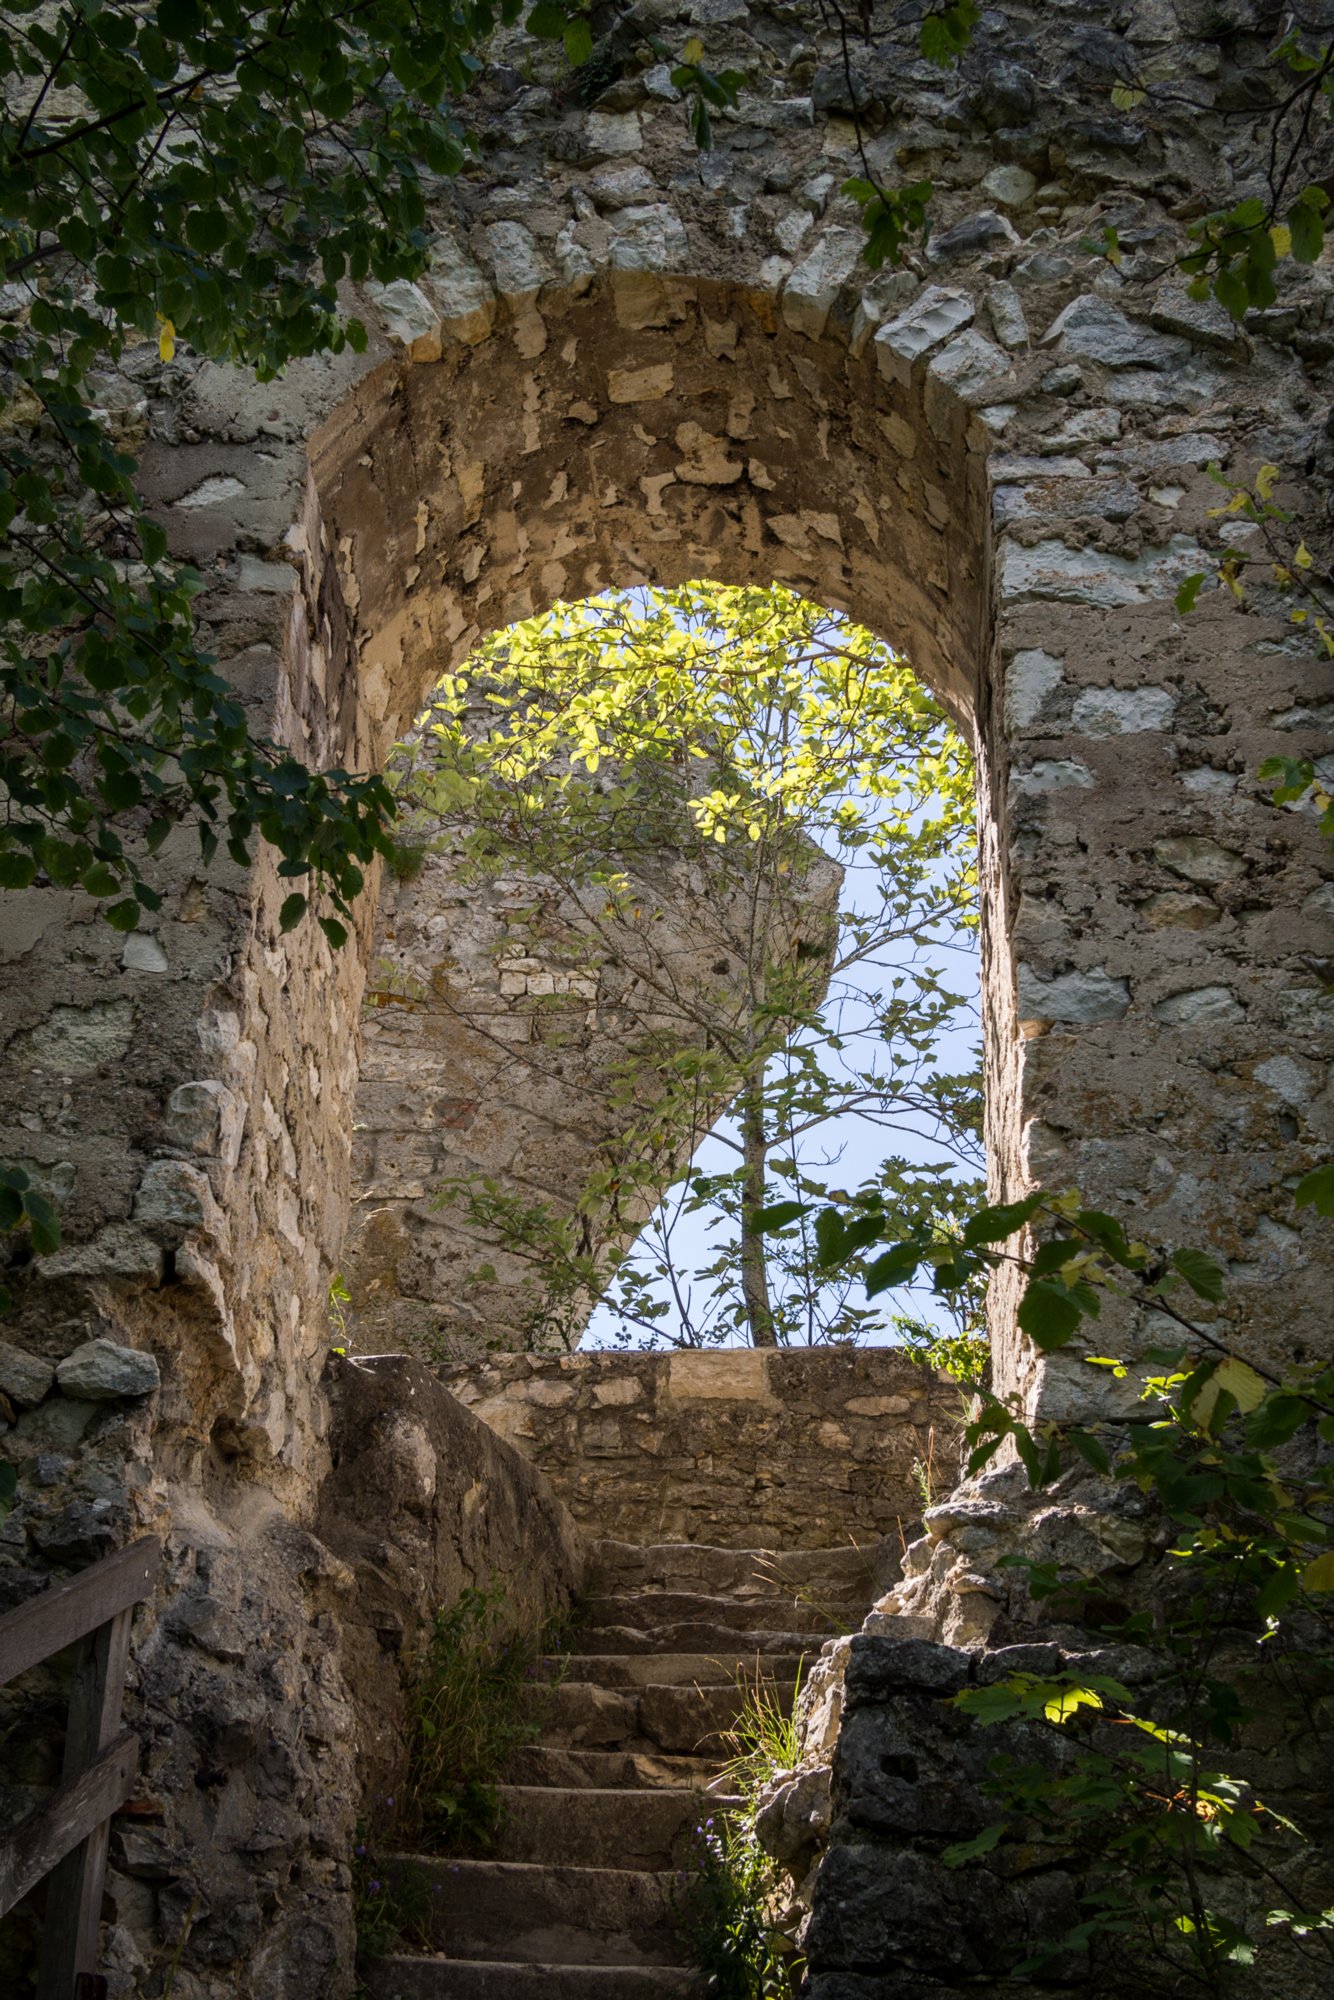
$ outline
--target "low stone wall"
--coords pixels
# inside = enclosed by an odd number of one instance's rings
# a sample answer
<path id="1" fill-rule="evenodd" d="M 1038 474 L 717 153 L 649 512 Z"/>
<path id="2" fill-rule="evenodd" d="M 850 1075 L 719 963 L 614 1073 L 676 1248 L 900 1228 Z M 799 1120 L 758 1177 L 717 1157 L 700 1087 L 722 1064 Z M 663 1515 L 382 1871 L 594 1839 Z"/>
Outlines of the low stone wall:
<path id="1" fill-rule="evenodd" d="M 922 1468 L 930 1467 L 934 1493 L 943 1495 L 957 1478 L 958 1388 L 894 1348 L 724 1351 L 653 1353 L 508 1354 L 437 1371 L 450 1390 L 544 1472 L 581 1527 L 591 1534 L 644 1543 L 682 1539 L 732 1547 L 820 1547 L 910 1537 L 923 1511 Z"/>
<path id="2" fill-rule="evenodd" d="M 421 1362 L 392 1355 L 369 1361 L 346 1359 L 332 1364 L 332 1470 L 321 1497 L 320 1534 L 350 1573 L 351 1584 L 341 1618 L 341 1667 L 355 1714 L 358 1772 L 368 1813 L 374 1814 L 377 1799 L 392 1795 L 404 1763 L 403 1666 L 436 1610 L 454 1605 L 467 1585 L 503 1587 L 505 1619 L 517 1630 L 532 1631 L 554 1612 L 567 1610 L 582 1580 L 583 1548 L 573 1520 L 543 1475 L 459 1404 Z"/>

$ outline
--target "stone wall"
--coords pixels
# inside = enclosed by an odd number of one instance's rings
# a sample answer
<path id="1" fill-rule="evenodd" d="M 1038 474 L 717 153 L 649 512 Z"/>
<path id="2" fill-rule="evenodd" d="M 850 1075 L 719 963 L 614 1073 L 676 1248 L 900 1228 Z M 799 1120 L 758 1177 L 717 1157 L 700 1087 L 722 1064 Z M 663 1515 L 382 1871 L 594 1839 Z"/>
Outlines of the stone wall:
<path id="1" fill-rule="evenodd" d="M 357 1820 L 381 1817 L 403 1767 L 403 1671 L 436 1609 L 455 1603 L 464 1584 L 500 1584 L 514 1626 L 530 1630 L 569 1606 L 582 1576 L 581 1544 L 569 1515 L 541 1474 L 460 1405 L 422 1366 L 402 1359 L 370 1364 L 334 1360 L 328 1376 L 331 1469 L 309 1528 L 296 1523 L 259 1484 L 240 1495 L 202 1491 L 178 1497 L 170 1527 L 163 1603 L 137 1619 L 125 1716 L 144 1741 L 138 1808 L 114 1830 L 106 1890 L 112 1922 L 104 1948 L 113 1997 L 151 1993 L 181 1944 L 173 1991 L 180 2000 L 300 2000 L 347 1983 L 355 1959 L 349 1865 Z M 0 1693 L 0 1825 L 15 1820 L 58 1775 L 63 1697 L 58 1679 L 42 1668 Z M 31 1908 L 21 1904 L 0 1927 L 0 1978 L 25 1991 L 35 1943 Z M 49 1516 L 50 1552 L 68 1557 L 88 1530 L 68 1513 Z M 115 1440 L 117 1407 L 103 1396 L 94 1429 Z M 108 1542 L 119 1523 L 102 1516 Z"/>
<path id="2" fill-rule="evenodd" d="M 570 1513 L 544 1473 L 465 1408 L 423 1365 L 406 1357 L 334 1360 L 330 1365 L 335 1420 L 331 1436 L 331 1473 L 321 1495 L 318 1532 L 348 1571 L 350 1585 L 341 1626 L 341 1664 L 356 1717 L 355 1748 L 363 1795 L 369 1804 L 393 1792 L 403 1764 L 401 1668 L 434 1610 L 456 1603 L 465 1584 L 504 1590 L 502 1617 L 511 1629 L 532 1633 L 552 1615 L 569 1609 L 583 1577 L 583 1543 Z"/>
<path id="3" fill-rule="evenodd" d="M 957 1476 L 961 1399 L 957 1386 L 889 1348 L 687 1351 L 672 1353 L 583 1353 L 571 1356 L 507 1355 L 438 1372 L 453 1393 L 542 1470 L 585 1533 L 636 1542 L 697 1541 L 725 1547 L 811 1548 L 888 1543 L 892 1570 L 921 1517 L 927 1466 L 937 1496 L 949 1491 Z"/>
<path id="4" fill-rule="evenodd" d="M 1320 970 L 1334 952 L 1330 855 L 1308 810 L 1276 811 L 1254 776 L 1267 755 L 1329 755 L 1328 671 L 1262 594 L 1244 615 L 1215 591 L 1186 619 L 1173 602 L 1182 575 L 1212 569 L 1227 530 L 1207 468 L 1285 467 L 1284 502 L 1319 522 L 1330 483 L 1327 379 L 1334 295 L 1330 253 L 1243 328 L 1185 298 L 1171 267 L 1191 217 L 1240 197 L 1262 170 L 1267 136 L 1250 109 L 1268 41 L 1248 0 L 1146 0 L 1119 13 L 1136 64 L 1188 87 L 1109 109 L 1117 57 L 1104 4 L 993 6 L 957 75 L 917 59 L 917 9 L 873 8 L 883 39 L 861 82 L 874 172 L 934 184 L 935 234 L 899 271 L 867 273 L 856 212 L 838 191 L 859 160 L 836 36 L 788 0 L 653 0 L 654 32 L 676 45 L 701 20 L 711 60 L 748 78 L 709 155 L 696 153 L 668 77 L 629 61 L 591 109 L 544 70 L 497 69 L 468 100 L 481 148 L 457 182 L 432 187 L 430 274 L 354 301 L 371 332 L 368 352 L 295 366 L 272 385 L 145 341 L 106 401 L 143 412 L 143 484 L 175 551 L 200 567 L 202 634 L 260 727 L 313 758 L 373 768 L 414 719 L 425 688 L 481 634 L 553 601 L 642 580 L 784 581 L 901 645 L 977 742 L 991 1161 L 998 1195 L 1040 1178 L 1078 1186 L 1147 1237 L 1200 1243 L 1233 1268 L 1217 1330 L 1277 1368 L 1328 1348 L 1331 1250 L 1317 1218 L 1292 1211 L 1291 1182 L 1331 1147 L 1331 1005 Z M 174 2000 L 340 1992 L 351 1976 L 304 1946 L 311 1897 L 346 1936 L 340 1853 L 355 1793 L 335 1630 L 321 1625 L 322 1543 L 296 1562 L 283 1541 L 310 1534 L 328 1458 L 324 1296 L 346 1217 L 358 1016 L 378 884 L 370 883 L 354 949 L 333 957 L 312 925 L 283 938 L 272 865 L 203 867 L 184 833 L 152 865 L 164 909 L 136 941 L 108 933 L 90 899 L 43 886 L 1 898 L 0 1149 L 35 1168 L 60 1199 L 66 1246 L 25 1273 L 8 1338 L 21 1353 L 2 1448 L 20 1467 L 20 1500 L 0 1534 L 0 1602 L 11 1603 L 138 1531 L 167 1539 L 159 1649 L 185 1688 L 199 1648 L 171 1623 L 215 1566 L 266 1606 L 253 1652 L 209 1658 L 209 1699 L 175 1698 L 163 1839 L 194 1856 L 210 1917 L 195 1923 Z M 234 1708 L 265 1758 L 269 1715 L 291 1756 L 282 1796 L 339 1802 L 331 1823 L 291 1808 L 270 1868 L 262 1829 L 235 1833 L 205 1779 Z M 1039 1413 L 1114 1413 L 1121 1390 L 1070 1352 L 1039 1365 L 998 1287 L 991 1312 L 999 1381 Z M 95 1336 L 154 1357 L 159 1390 L 99 1402 L 34 1383 Z M 133 1948 L 156 1958 L 185 1916 L 169 1897 L 122 1907 Z M 1103 1322 L 1099 1351 L 1155 1338 L 1155 1327 Z M 1087 248 L 1110 225 L 1121 235 L 1119 268 Z"/>

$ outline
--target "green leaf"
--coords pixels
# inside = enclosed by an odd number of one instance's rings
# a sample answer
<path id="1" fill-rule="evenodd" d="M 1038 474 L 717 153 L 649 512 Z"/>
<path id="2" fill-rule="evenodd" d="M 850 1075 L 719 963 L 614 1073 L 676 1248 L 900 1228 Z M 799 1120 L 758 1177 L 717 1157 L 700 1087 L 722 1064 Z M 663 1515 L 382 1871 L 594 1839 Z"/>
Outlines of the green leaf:
<path id="1" fill-rule="evenodd" d="M 1313 1206 L 1318 1214 L 1325 1217 L 1334 1216 L 1334 1161 L 1327 1161 L 1308 1171 L 1299 1181 L 1294 1192 L 1294 1200 L 1297 1207 Z"/>
<path id="2" fill-rule="evenodd" d="M 1043 1352 L 1053 1351 L 1068 1344 L 1084 1316 L 1083 1308 L 1071 1291 L 1042 1279 L 1030 1281 L 1017 1315 L 1019 1325 Z"/>
<path id="3" fill-rule="evenodd" d="M 0 888 L 17 889 L 27 887 L 34 881 L 38 867 L 32 856 L 14 848 L 0 848 Z"/>
<path id="4" fill-rule="evenodd" d="M 1212 1303 L 1220 1302 L 1224 1294 L 1225 1274 L 1220 1265 L 1205 1253 L 1195 1248 L 1184 1247 L 1173 1252 L 1170 1262 L 1197 1296 Z"/>
<path id="5" fill-rule="evenodd" d="M 1182 1394 L 1189 1397 L 1188 1407 L 1193 1420 L 1207 1429 L 1213 1425 L 1221 1398 L 1226 1397 L 1228 1410 L 1234 1407 L 1246 1415 L 1258 1408 L 1266 1395 L 1266 1385 L 1262 1377 L 1239 1357 L 1229 1356 L 1217 1364 L 1205 1363 L 1195 1374 L 1203 1378 L 1198 1389 L 1193 1388 L 1194 1376 Z"/>
<path id="6" fill-rule="evenodd" d="M 540 40 L 560 40 L 564 37 L 569 17 L 565 6 L 558 0 L 540 0 L 528 15 L 525 25 L 528 33 Z"/>
<path id="7" fill-rule="evenodd" d="M 593 39 L 590 24 L 585 16 L 569 22 L 564 31 L 563 40 L 565 56 L 571 67 L 578 67 L 592 55 Z"/>
<path id="8" fill-rule="evenodd" d="M 914 1277 L 924 1259 L 924 1246 L 911 1242 L 905 1242 L 895 1246 L 868 1265 L 865 1274 L 865 1288 L 868 1297 L 873 1297 L 892 1287 L 906 1283 Z"/>
<path id="9" fill-rule="evenodd" d="M 284 933 L 290 932 L 304 918 L 308 902 L 306 895 L 296 892 L 285 898 L 279 913 L 280 930 Z"/>
<path id="10" fill-rule="evenodd" d="M 1088 1432 L 1080 1429 L 1074 1429 L 1068 1435 L 1068 1441 L 1081 1458 L 1096 1471 L 1105 1475 L 1111 1472 L 1110 1457 L 1097 1438 Z"/>
<path id="11" fill-rule="evenodd" d="M 1178 589 L 1174 601 L 1176 610 L 1184 615 L 1193 611 L 1201 589 L 1206 579 L 1206 573 L 1193 573 L 1184 578 Z"/>
<path id="12" fill-rule="evenodd" d="M 346 944 L 348 936 L 346 928 L 338 920 L 331 917 L 320 917 L 318 921 L 320 927 L 331 947 L 336 950 Z"/>
<path id="13" fill-rule="evenodd" d="M 969 1218 L 962 1232 L 964 1243 L 970 1247 L 1006 1239 L 1026 1224 L 1044 1201 L 1042 1191 L 1037 1192 L 1015 1203 L 985 1207 Z"/>
<path id="14" fill-rule="evenodd" d="M 1291 253 L 1295 261 L 1304 265 L 1311 265 L 1318 261 L 1324 246 L 1325 229 L 1321 208 L 1329 201 L 1323 189 L 1313 188 L 1305 190 L 1288 215 L 1288 225 L 1291 235 Z M 1319 205 L 1310 198 L 1318 194 L 1322 199 Z"/>
<path id="15" fill-rule="evenodd" d="M 1301 1587 L 1308 1592 L 1319 1593 L 1334 1591 L 1334 1549 L 1322 1554 L 1306 1565 L 1301 1577 Z"/>
<path id="16" fill-rule="evenodd" d="M 789 1226 L 808 1212 L 807 1204 L 793 1200 L 769 1205 L 756 1211 L 752 1226 L 756 1234 L 773 1233 Z"/>
<path id="17" fill-rule="evenodd" d="M 1245 278 L 1239 270 L 1229 264 L 1215 275 L 1212 285 L 1213 295 L 1234 320 L 1239 323 L 1250 308 L 1252 301 Z"/>
<path id="18" fill-rule="evenodd" d="M 842 1259 L 844 1252 L 844 1231 L 841 1217 L 835 1209 L 825 1209 L 816 1217 L 815 1228 L 818 1262 L 824 1267 L 830 1267 Z"/>
<path id="19" fill-rule="evenodd" d="M 1007 1822 L 999 1822 L 989 1826 L 969 1841 L 952 1845 L 943 1851 L 941 1859 L 946 1867 L 955 1868 L 963 1866 L 994 1850 L 1007 1830 Z"/>
<path id="20" fill-rule="evenodd" d="M 140 910 L 137 900 L 132 897 L 112 905 L 103 912 L 106 922 L 117 932 L 131 932 L 137 928 Z"/>

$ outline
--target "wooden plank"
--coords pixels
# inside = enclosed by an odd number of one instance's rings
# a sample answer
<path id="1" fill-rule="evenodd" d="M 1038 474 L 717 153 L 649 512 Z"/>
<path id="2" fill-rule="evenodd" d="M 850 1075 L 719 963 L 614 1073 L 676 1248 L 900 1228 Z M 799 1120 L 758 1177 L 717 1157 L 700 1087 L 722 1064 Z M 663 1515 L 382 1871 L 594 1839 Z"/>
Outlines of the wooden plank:
<path id="1" fill-rule="evenodd" d="M 99 1926 L 110 1825 L 108 1818 L 54 1866 L 47 1884 L 45 1920 L 37 1986 L 37 2000 L 69 2000 L 79 1976 L 96 1973 Z M 73 1782 L 112 1741 L 119 1730 L 133 1609 L 129 1606 L 81 1642 L 71 1685 L 63 1771 L 65 1783 Z"/>
<path id="2" fill-rule="evenodd" d="M 65 1786 L 0 1840 L 0 1917 L 7 1913 L 59 1861 L 114 1813 L 133 1789 L 140 1755 L 139 1738 L 127 1729 L 74 1782 Z"/>
<path id="3" fill-rule="evenodd" d="M 51 1588 L 0 1619 L 0 1686 L 11 1680 L 153 1593 L 160 1557 L 160 1544 L 151 1537 L 127 1546 L 64 1583 Z"/>

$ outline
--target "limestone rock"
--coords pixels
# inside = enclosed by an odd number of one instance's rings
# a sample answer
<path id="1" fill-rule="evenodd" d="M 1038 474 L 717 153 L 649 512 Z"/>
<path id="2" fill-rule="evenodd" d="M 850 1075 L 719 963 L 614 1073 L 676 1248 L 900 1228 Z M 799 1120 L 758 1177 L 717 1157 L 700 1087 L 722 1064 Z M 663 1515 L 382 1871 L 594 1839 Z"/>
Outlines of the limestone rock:
<path id="1" fill-rule="evenodd" d="M 980 401 L 991 395 L 996 379 L 1007 372 L 1009 357 L 974 327 L 959 335 L 934 356 L 928 365 L 924 401 L 928 424 L 937 437 L 947 436 L 951 418 L 958 404 Z"/>
<path id="2" fill-rule="evenodd" d="M 483 230 L 483 241 L 492 269 L 496 290 L 502 300 L 516 315 L 535 301 L 547 275 L 534 238 L 524 226 L 514 221 L 500 221 L 491 224 Z"/>
<path id="3" fill-rule="evenodd" d="M 165 1159 L 152 1162 L 144 1172 L 135 1200 L 134 1220 L 146 1231 L 170 1243 L 178 1240 L 182 1234 L 196 1230 L 218 1235 L 222 1229 L 222 1218 L 206 1175 L 199 1169 L 182 1161 Z"/>
<path id="4" fill-rule="evenodd" d="M 1088 1025 L 1121 1018 L 1129 1007 L 1129 987 L 1126 979 L 1110 977 L 1101 966 L 1089 972 L 1071 972 L 1049 979 L 1043 979 L 1026 966 L 1020 966 L 1018 981 L 1018 1010 L 1023 1022 L 1058 1022 L 1073 1025 Z"/>
<path id="5" fill-rule="evenodd" d="M 1006 724 L 1015 731 L 1027 731 L 1036 724 L 1048 698 L 1062 682 L 1064 661 L 1040 648 L 1029 648 L 1016 652 L 1010 662 L 1005 679 Z"/>
<path id="6" fill-rule="evenodd" d="M 0 1390 L 17 1407 L 31 1407 L 39 1403 L 48 1392 L 55 1377 L 55 1365 L 46 1359 L 0 1339 Z"/>
<path id="7" fill-rule="evenodd" d="M 1073 726 L 1088 736 L 1103 737 L 1147 731 L 1162 731 L 1170 728 L 1176 706 L 1176 698 L 1169 690 L 1157 687 L 1126 689 L 1104 687 L 1083 689 L 1076 699 L 1072 713 Z"/>
<path id="8" fill-rule="evenodd" d="M 1154 859 L 1173 872 L 1195 882 L 1212 885 L 1222 883 L 1245 872 L 1246 864 L 1243 855 L 1208 836 L 1183 835 L 1170 837 L 1154 844 Z"/>
<path id="9" fill-rule="evenodd" d="M 496 292 L 491 283 L 449 232 L 439 232 L 431 239 L 428 269 L 420 284 L 435 303 L 443 331 L 466 345 L 476 345 L 490 333 L 496 314 Z"/>
<path id="10" fill-rule="evenodd" d="M 84 1074 L 124 1055 L 132 1042 L 135 1018 L 135 1004 L 127 999 L 117 999 L 85 1007 L 56 1005 L 41 1023 L 14 1036 L 6 1053 L 10 1063 L 45 1071 Z"/>
<path id="11" fill-rule="evenodd" d="M 1113 369 L 1141 368 L 1166 369 L 1179 365 L 1189 351 L 1183 342 L 1156 334 L 1130 320 L 1120 309 L 1094 294 L 1083 294 L 1061 311 L 1044 336 L 1044 344 L 1058 343 L 1062 353 L 1077 355 Z"/>
<path id="12" fill-rule="evenodd" d="M 998 281 L 989 287 L 986 296 L 986 303 L 996 337 L 1005 348 L 1013 350 L 1027 346 L 1029 339 L 1029 329 L 1021 300 L 1014 286 L 1006 281 Z"/>
<path id="13" fill-rule="evenodd" d="M 814 340 L 823 334 L 830 312 L 839 292 L 858 265 L 865 238 L 859 230 L 835 228 L 828 231 L 792 272 L 782 293 L 782 314 L 788 326 Z"/>
<path id="14" fill-rule="evenodd" d="M 136 1398 L 153 1393 L 160 1385 L 160 1372 L 156 1358 L 151 1354 L 99 1338 L 85 1343 L 58 1364 L 55 1373 L 58 1386 L 64 1395 L 92 1402 Z"/>
<path id="15" fill-rule="evenodd" d="M 911 380 L 915 365 L 927 355 L 968 326 L 974 317 L 973 303 L 965 293 L 934 286 L 927 289 L 906 312 L 880 329 L 875 338 L 874 345 L 878 369 L 884 379 L 906 386 Z"/>
<path id="16" fill-rule="evenodd" d="M 152 932 L 134 931 L 127 936 L 122 951 L 121 961 L 123 969 L 158 974 L 166 973 L 169 969 L 168 958 L 158 938 Z"/>
<path id="17" fill-rule="evenodd" d="M 1174 1026 L 1204 1026 L 1237 1023 L 1246 1020 L 1246 1010 L 1231 989 L 1222 985 L 1209 985 L 1177 993 L 1155 1004 L 1152 1011 L 1158 1020 Z"/>

